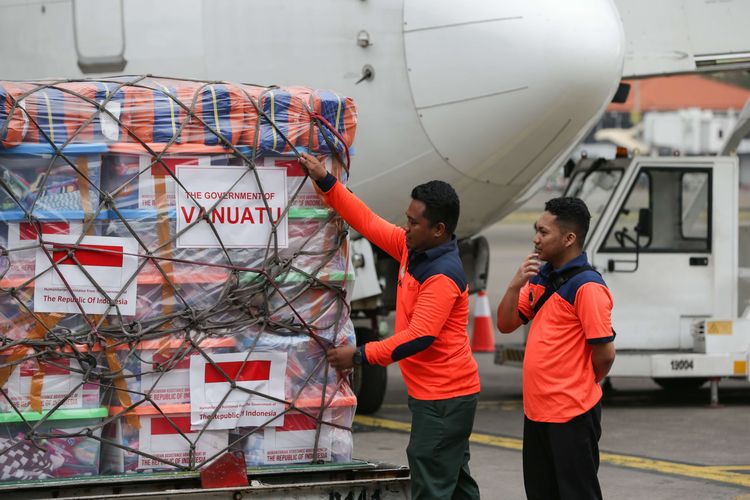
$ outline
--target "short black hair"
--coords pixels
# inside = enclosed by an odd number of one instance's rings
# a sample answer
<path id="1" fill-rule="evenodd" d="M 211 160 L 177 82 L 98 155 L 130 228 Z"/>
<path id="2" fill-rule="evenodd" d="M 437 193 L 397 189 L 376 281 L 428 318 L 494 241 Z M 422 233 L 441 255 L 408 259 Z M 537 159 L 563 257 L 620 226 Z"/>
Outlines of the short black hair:
<path id="1" fill-rule="evenodd" d="M 545 203 L 544 210 L 557 217 L 555 222 L 563 229 L 575 233 L 581 249 L 584 245 L 589 228 L 591 216 L 589 211 L 584 201 L 578 198 L 570 197 L 559 197 L 551 199 Z"/>
<path id="2" fill-rule="evenodd" d="M 437 180 L 433 180 L 426 183 L 414 187 L 411 193 L 412 199 L 423 202 L 425 205 L 424 217 L 428 220 L 432 227 L 441 222 L 445 225 L 448 234 L 453 234 L 456 229 L 460 212 L 460 202 L 457 194 L 451 185 L 445 182 Z"/>

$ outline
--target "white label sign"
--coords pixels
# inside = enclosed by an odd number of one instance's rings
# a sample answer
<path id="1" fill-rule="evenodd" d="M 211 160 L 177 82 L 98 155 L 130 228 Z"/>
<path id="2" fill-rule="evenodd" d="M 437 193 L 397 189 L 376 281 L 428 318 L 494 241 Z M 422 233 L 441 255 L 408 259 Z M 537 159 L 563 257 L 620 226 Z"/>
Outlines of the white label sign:
<path id="1" fill-rule="evenodd" d="M 35 224 L 27 222 L 8 223 L 8 247 L 14 249 L 28 247 L 32 246 L 38 243 L 38 234 L 40 230 L 44 239 L 51 235 L 70 235 L 77 236 L 82 233 L 82 223 L 79 221 L 52 221 Z"/>
<path id="2" fill-rule="evenodd" d="M 155 185 L 161 178 L 165 184 L 166 198 L 166 205 L 172 208 L 175 204 L 175 190 L 176 184 L 174 180 L 175 170 L 177 166 L 206 166 L 210 165 L 210 156 L 195 156 L 163 157 L 160 162 L 155 162 L 153 157 L 143 155 L 139 157 L 139 168 L 142 172 L 151 165 L 150 169 L 147 170 L 138 177 L 138 207 L 142 209 L 153 209 L 157 207 L 155 191 Z"/>
<path id="3" fill-rule="evenodd" d="M 195 442 L 195 463 L 199 465 L 226 448 L 228 443 L 228 431 L 206 431 L 201 435 L 197 430 L 191 433 L 190 419 L 189 415 L 169 415 L 169 419 L 162 415 L 151 417 L 145 417 L 141 419 L 141 427 L 139 431 L 139 451 L 152 455 L 160 460 L 138 454 L 138 469 L 147 469 L 169 467 L 164 461 L 186 466 L 190 465 L 190 444 Z"/>
<path id="4" fill-rule="evenodd" d="M 287 358 L 287 352 L 262 352 L 249 355 L 242 353 L 212 354 L 212 364 L 204 356 L 191 356 L 190 375 L 191 421 L 193 427 L 202 428 L 210 421 L 209 429 L 232 429 L 242 426 L 258 426 L 283 413 L 285 405 L 259 395 L 253 395 L 242 390 L 232 389 L 227 377 L 236 382 L 236 386 L 278 399 L 283 401 Z M 280 426 L 284 424 L 284 417 L 279 417 L 269 425 Z"/>
<path id="5" fill-rule="evenodd" d="M 7 243 L 9 249 L 25 249 L 11 253 L 10 266 L 6 277 L 28 279 L 34 276 L 35 262 L 35 251 L 34 246 L 39 243 L 38 234 L 41 229 L 44 240 L 51 235 L 81 235 L 83 224 L 79 221 L 52 221 L 33 224 L 28 222 L 14 222 L 8 224 L 8 238 Z"/>
<path id="6" fill-rule="evenodd" d="M 50 409 L 67 397 L 59 408 L 82 408 L 83 387 L 80 385 L 83 377 L 81 373 L 69 370 L 71 360 L 67 358 L 61 358 L 45 364 L 43 383 L 40 396 L 43 409 Z M 29 359 L 15 366 L 4 389 L 10 400 L 21 411 L 30 411 L 30 399 L 33 378 L 39 371 L 39 365 L 35 360 Z M 12 406 L 4 397 L 0 396 L 0 410 L 5 411 L 12 411 Z M 71 361 L 78 367 L 77 361 Z"/>
<path id="7" fill-rule="evenodd" d="M 60 312 L 73 314 L 83 312 L 91 314 L 104 314 L 109 306 L 109 300 L 118 297 L 116 301 L 122 315 L 135 315 L 137 280 L 132 280 L 122 295 L 117 296 L 136 271 L 137 265 L 137 242 L 131 238 L 84 236 L 78 244 L 78 236 L 53 236 L 45 237 L 45 246 L 51 257 L 57 264 L 57 270 L 53 268 L 50 259 L 41 247 L 36 250 L 35 272 L 40 275 L 35 282 L 34 297 L 34 312 Z M 108 295 L 102 295 L 97 289 L 92 280 Z M 109 310 L 108 314 L 113 315 L 118 313 L 114 307 Z M 68 256 L 69 251 L 73 251 L 73 256 Z"/>
<path id="8" fill-rule="evenodd" d="M 149 393 L 152 400 L 157 404 L 182 404 L 190 402 L 189 374 L 190 364 L 190 356 L 185 356 L 177 362 L 172 361 L 173 352 L 160 353 L 155 351 L 146 351 L 142 354 L 141 369 L 141 390 Z M 169 362 L 170 370 L 163 372 L 159 371 L 159 367 Z"/>
<path id="9" fill-rule="evenodd" d="M 320 460 L 331 461 L 332 436 L 331 429 L 328 425 L 321 425 L 320 433 L 316 450 L 315 443 L 317 420 L 303 414 L 286 414 L 284 426 L 275 428 L 269 427 L 264 430 L 263 451 L 266 464 L 285 464 L 316 461 Z"/>
<path id="10" fill-rule="evenodd" d="M 119 122 L 121 110 L 121 103 L 114 101 L 110 101 L 105 105 L 105 109 L 110 113 L 101 112 L 99 115 L 101 130 L 104 137 L 112 141 L 118 141 L 120 128 Z M 105 102 L 100 100 L 99 104 L 101 105 Z"/>
<path id="11" fill-rule="evenodd" d="M 217 166 L 207 167 L 190 167 L 176 166 L 177 176 L 184 188 L 177 188 L 177 232 L 181 231 L 192 224 L 195 224 L 177 239 L 177 248 L 219 248 L 220 244 L 208 222 L 202 219 L 204 213 L 208 213 L 208 217 L 225 247 L 230 248 L 265 248 L 270 244 L 273 224 L 278 222 L 287 204 L 287 184 L 286 170 L 277 168 L 255 168 L 257 175 L 263 188 L 262 194 L 256 179 L 256 174 L 244 167 Z M 288 245 L 288 233 L 287 216 L 277 224 L 278 246 L 285 249 Z"/>

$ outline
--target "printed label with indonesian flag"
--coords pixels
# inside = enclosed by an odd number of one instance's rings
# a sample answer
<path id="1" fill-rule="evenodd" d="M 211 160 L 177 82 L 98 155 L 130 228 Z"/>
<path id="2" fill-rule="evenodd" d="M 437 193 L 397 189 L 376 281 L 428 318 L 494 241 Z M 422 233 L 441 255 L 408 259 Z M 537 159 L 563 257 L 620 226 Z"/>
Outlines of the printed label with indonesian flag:
<path id="1" fill-rule="evenodd" d="M 150 169 L 141 174 L 138 179 L 138 208 L 145 209 L 153 209 L 157 206 L 156 202 L 155 185 L 157 178 L 162 178 L 165 184 L 166 196 L 166 205 L 172 208 L 175 204 L 175 184 L 174 177 L 177 166 L 209 166 L 211 162 L 210 156 L 163 157 L 159 162 L 155 162 L 153 157 L 143 155 L 139 157 L 139 167 L 142 172 L 150 166 Z"/>
<path id="2" fill-rule="evenodd" d="M 289 197 L 291 205 L 296 207 L 325 208 L 326 205 L 316 191 L 311 180 L 305 178 L 305 173 L 300 164 L 294 157 L 274 156 L 257 158 L 256 163 L 257 166 L 280 168 L 285 168 L 288 181 Z M 324 162 L 326 168 L 330 173 L 333 163 L 331 157 L 325 157 Z M 295 199 L 290 198 L 296 194 Z"/>
<path id="3" fill-rule="evenodd" d="M 77 236 L 82 233 L 82 223 L 79 221 L 53 221 L 49 222 L 41 222 L 34 224 L 27 222 L 8 223 L 8 247 L 11 249 L 23 248 L 32 246 L 38 242 L 38 237 L 40 230 L 45 240 L 48 236 L 57 235 L 70 235 Z"/>
<path id="4" fill-rule="evenodd" d="M 10 266 L 6 278 L 15 278 L 28 279 L 34 276 L 35 262 L 35 252 L 34 247 L 39 241 L 38 237 L 40 230 L 45 240 L 48 236 L 57 235 L 80 235 L 82 231 L 82 223 L 78 221 L 53 221 L 49 222 L 39 222 L 35 224 L 28 222 L 8 222 L 8 237 L 7 244 L 9 249 L 17 250 L 10 254 Z"/>
<path id="5" fill-rule="evenodd" d="M 270 238 L 275 224 L 278 247 L 285 249 L 288 245 L 288 218 L 282 215 L 287 205 L 287 178 L 285 169 L 273 168 L 256 168 L 252 171 L 246 167 L 219 166 L 203 167 L 176 166 L 177 177 L 182 186 L 177 188 L 176 203 L 177 229 L 178 233 L 189 227 L 177 240 L 177 248 L 221 248 L 220 241 L 225 248 L 264 248 L 275 243 Z M 211 224 L 202 217 L 206 214 Z"/>
<path id="6" fill-rule="evenodd" d="M 283 401 L 287 360 L 287 352 L 260 352 L 249 355 L 242 353 L 212 354 L 213 364 L 202 356 L 191 356 L 190 376 L 191 419 L 193 427 L 201 427 L 210 421 L 209 429 L 233 429 L 240 426 L 255 426 L 267 423 L 275 417 L 282 414 L 285 405 L 262 396 L 249 393 L 238 389 L 232 390 L 229 380 L 236 381 L 236 386 L 278 399 Z M 280 426 L 284 424 L 284 417 L 279 417 L 269 425 Z"/>
<path id="7" fill-rule="evenodd" d="M 185 466 L 190 465 L 190 444 L 195 442 L 195 464 L 199 465 L 211 458 L 226 448 L 228 443 L 228 431 L 207 431 L 200 435 L 199 428 L 192 432 L 189 414 L 167 415 L 145 416 L 141 417 L 141 427 L 139 431 L 139 437 L 138 448 L 140 452 L 152 455 L 160 460 L 138 454 L 138 470 L 166 467 L 165 461 Z"/>
<path id="8" fill-rule="evenodd" d="M 185 356 L 178 360 L 173 359 L 174 351 L 161 352 L 153 351 L 146 351 L 141 354 L 142 358 L 141 365 L 141 390 L 149 393 L 152 400 L 157 404 L 178 404 L 190 402 L 189 372 L 191 356 Z M 158 371 L 169 366 L 169 371 Z"/>
<path id="9" fill-rule="evenodd" d="M 133 280 L 126 288 L 127 283 L 137 270 L 137 242 L 131 238 L 88 236 L 83 237 L 80 242 L 78 236 L 62 236 L 52 235 L 45 239 L 46 252 L 41 247 L 36 250 L 35 273 L 40 275 L 35 282 L 34 297 L 34 312 L 60 312 L 73 314 L 83 312 L 93 314 L 103 314 L 108 311 L 110 298 L 115 299 L 122 315 L 135 315 L 137 281 Z M 111 316 L 118 313 L 113 306 L 108 312 Z M 102 295 L 96 285 L 102 289 L 108 296 Z M 52 262 L 56 263 L 57 269 L 53 268 Z M 124 288 L 124 293 L 118 296 Z"/>
<path id="10" fill-rule="evenodd" d="M 66 358 L 60 358 L 50 362 L 44 362 L 44 375 L 42 379 L 41 401 L 43 409 L 51 409 L 61 401 L 65 400 L 59 408 L 78 408 L 99 406 L 99 395 L 98 386 L 93 384 L 80 385 L 83 379 L 82 371 L 77 361 Z M 30 402 L 33 378 L 39 371 L 39 363 L 34 359 L 28 359 L 15 366 L 7 382 L 3 388 L 11 402 L 21 411 L 31 411 Z M 0 395 L 0 411 L 13 411 L 10 402 Z M 69 370 L 72 362 L 77 370 Z"/>
<path id="11" fill-rule="evenodd" d="M 293 413 L 285 415 L 284 425 L 280 427 L 269 427 L 264 429 L 263 452 L 266 464 L 285 464 L 305 462 L 310 462 L 314 460 L 331 461 L 332 436 L 331 429 L 328 425 L 321 425 L 317 449 L 315 447 L 316 430 L 318 425 L 316 420 L 306 415 Z"/>

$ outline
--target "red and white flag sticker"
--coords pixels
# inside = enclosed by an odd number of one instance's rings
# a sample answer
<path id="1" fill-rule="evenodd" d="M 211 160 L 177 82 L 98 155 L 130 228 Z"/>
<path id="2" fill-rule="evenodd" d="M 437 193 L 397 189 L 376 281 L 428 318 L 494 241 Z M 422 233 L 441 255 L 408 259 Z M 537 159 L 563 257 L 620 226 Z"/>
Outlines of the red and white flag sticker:
<path id="1" fill-rule="evenodd" d="M 140 455 L 138 457 L 138 469 L 146 469 L 164 467 L 166 461 L 186 466 L 190 465 L 190 444 L 195 442 L 195 462 L 198 466 L 226 448 L 228 443 L 228 431 L 207 431 L 200 435 L 199 429 L 191 430 L 190 415 L 184 415 L 171 415 L 145 416 L 141 418 L 141 427 L 139 431 L 139 451 L 152 455 L 160 460 Z"/>
<path id="2" fill-rule="evenodd" d="M 62 400 L 61 408 L 82 408 L 83 388 L 81 384 L 83 376 L 77 361 L 72 361 L 78 370 L 70 371 L 71 360 L 67 358 L 62 358 L 49 362 L 44 362 L 44 375 L 41 395 L 42 409 L 48 409 L 53 408 Z M 36 358 L 24 361 L 13 370 L 4 388 L 11 402 L 21 411 L 30 411 L 30 399 L 33 376 L 41 370 Z M 12 406 L 4 397 L 0 397 L 0 411 L 12 411 Z"/>
<path id="3" fill-rule="evenodd" d="M 115 307 L 109 308 L 110 300 L 115 300 L 122 315 L 135 315 L 137 280 L 129 281 L 137 270 L 137 242 L 131 238 L 88 236 L 65 236 L 51 235 L 45 239 L 44 248 L 38 248 L 36 252 L 35 272 L 40 275 L 35 282 L 34 297 L 34 312 L 47 312 L 80 313 L 82 308 L 85 313 L 98 314 L 117 314 Z M 97 289 L 97 285 L 105 292 L 105 296 Z"/>
<path id="4" fill-rule="evenodd" d="M 211 157 L 206 155 L 200 156 L 163 157 L 158 163 L 153 158 L 148 156 L 143 155 L 139 157 L 139 167 L 142 172 L 150 166 L 150 169 L 139 176 L 138 181 L 138 207 L 142 209 L 155 209 L 157 202 L 155 192 L 155 184 L 157 178 L 162 178 L 165 184 L 166 196 L 166 205 L 172 207 L 175 205 L 175 183 L 174 178 L 177 166 L 209 166 L 211 163 Z"/>
<path id="5" fill-rule="evenodd" d="M 157 404 L 182 404 L 190 402 L 189 372 L 191 356 L 185 356 L 178 360 L 173 359 L 175 355 L 174 351 L 159 352 L 153 350 L 142 352 L 141 371 L 141 391 L 149 393 L 152 400 Z M 168 365 L 169 371 L 159 371 Z"/>
<path id="6" fill-rule="evenodd" d="M 39 241 L 38 237 L 40 232 L 45 240 L 48 236 L 57 235 L 72 235 L 77 236 L 82 233 L 82 223 L 79 221 L 51 221 L 49 222 L 41 222 L 33 224 L 29 222 L 17 222 L 8 224 L 8 247 L 12 249 L 28 247 L 32 246 Z"/>
<path id="7" fill-rule="evenodd" d="M 8 222 L 8 248 L 16 250 L 10 254 L 10 267 L 7 273 L 6 277 L 26 280 L 34 276 L 35 262 L 35 248 L 39 242 L 39 234 L 41 233 L 44 239 L 56 235 L 81 235 L 83 224 L 79 221 L 50 221 L 33 223 L 27 222 Z"/>
<path id="8" fill-rule="evenodd" d="M 266 464 L 284 464 L 306 462 L 316 460 L 331 461 L 332 435 L 330 426 L 322 424 L 318 440 L 317 451 L 315 445 L 315 441 L 318 424 L 317 420 L 304 414 L 286 414 L 283 427 L 271 427 L 264 429 L 263 449 Z"/>
<path id="9" fill-rule="evenodd" d="M 287 360 L 287 352 L 260 352 L 251 354 L 241 353 L 211 354 L 211 363 L 203 356 L 191 356 L 190 376 L 191 421 L 194 427 L 204 427 L 208 421 L 210 429 L 231 429 L 242 426 L 255 426 L 264 424 L 283 413 L 285 405 L 263 396 L 266 395 L 283 401 Z M 237 389 L 232 389 L 230 380 L 235 382 L 237 387 L 253 391 L 259 394 L 253 394 Z M 284 417 L 279 417 L 269 425 L 284 425 Z"/>

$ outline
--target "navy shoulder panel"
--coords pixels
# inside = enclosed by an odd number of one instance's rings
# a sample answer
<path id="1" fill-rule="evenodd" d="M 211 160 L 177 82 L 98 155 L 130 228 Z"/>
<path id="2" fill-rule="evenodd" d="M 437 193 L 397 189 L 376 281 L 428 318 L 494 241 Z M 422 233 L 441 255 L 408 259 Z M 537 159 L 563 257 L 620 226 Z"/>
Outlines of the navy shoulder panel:
<path id="1" fill-rule="evenodd" d="M 578 289 L 585 284 L 590 282 L 597 283 L 606 287 L 606 284 L 602 277 L 598 272 L 591 270 L 586 270 L 572 277 L 559 289 L 557 293 L 570 304 L 573 306 Z"/>
<path id="2" fill-rule="evenodd" d="M 529 278 L 529 283 L 535 285 L 539 285 L 546 286 L 547 281 L 539 274 L 534 275 Z"/>
<path id="3" fill-rule="evenodd" d="M 411 266 L 410 265 L 409 271 L 415 279 L 421 284 L 431 277 L 435 275 L 441 274 L 445 275 L 455 282 L 459 290 L 463 292 L 467 285 L 467 281 L 462 262 L 457 251 L 446 253 L 432 260 L 426 259 L 420 259 Z"/>

